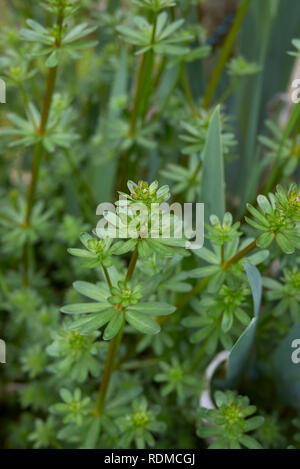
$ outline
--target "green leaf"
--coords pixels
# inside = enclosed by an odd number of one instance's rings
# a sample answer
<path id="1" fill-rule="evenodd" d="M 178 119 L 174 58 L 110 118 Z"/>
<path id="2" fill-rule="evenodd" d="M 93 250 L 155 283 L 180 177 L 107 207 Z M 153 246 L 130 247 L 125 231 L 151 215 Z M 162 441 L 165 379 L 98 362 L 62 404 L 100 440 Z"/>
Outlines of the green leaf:
<path id="1" fill-rule="evenodd" d="M 86 334 L 94 331 L 99 329 L 108 322 L 110 321 L 114 313 L 114 309 L 110 309 L 106 311 L 105 311 L 100 314 L 90 316 L 90 320 L 84 323 L 80 328 L 81 332 Z"/>
<path id="2" fill-rule="evenodd" d="M 261 174 L 263 167 L 259 161 L 259 152 L 257 149 L 257 134 L 260 122 L 261 112 L 261 108 L 263 104 L 268 99 L 263 93 L 265 80 L 272 80 L 272 73 L 266 77 L 266 73 L 260 73 L 244 79 L 244 85 L 237 96 L 236 104 L 236 113 L 239 124 L 240 136 L 240 146 L 243 157 L 241 161 L 241 166 L 239 170 L 239 186 L 238 191 L 241 198 L 240 211 L 242 211 L 246 200 L 253 200 L 258 187 Z M 272 32 L 272 28 L 275 16 L 277 0 L 266 0 L 262 2 L 259 0 L 251 0 L 251 7 L 252 21 L 247 23 L 245 28 L 242 32 L 242 41 L 243 47 L 241 52 L 247 57 L 250 53 L 263 71 L 267 71 L 267 54 Z M 253 41 L 248 41 L 250 30 Z M 284 55 L 283 49 L 279 56 Z"/>
<path id="3" fill-rule="evenodd" d="M 279 232 L 279 233 L 276 234 L 276 241 L 283 252 L 284 252 L 287 254 L 292 254 L 295 250 L 295 249 L 292 242 L 290 242 L 288 238 L 283 234 Z"/>
<path id="4" fill-rule="evenodd" d="M 246 270 L 251 289 L 252 294 L 254 303 L 254 314 L 257 319 L 258 316 L 261 303 L 262 295 L 262 278 L 260 274 L 260 273 L 256 267 L 248 263 L 244 264 Z"/>
<path id="5" fill-rule="evenodd" d="M 192 252 L 202 259 L 211 264 L 215 264 L 217 265 L 219 264 L 219 260 L 216 254 L 208 249 L 204 247 L 198 250 L 195 250 Z"/>
<path id="6" fill-rule="evenodd" d="M 264 422 L 264 417 L 259 416 L 255 416 L 247 420 L 245 424 L 245 432 L 247 432 L 255 430 L 261 426 Z"/>
<path id="7" fill-rule="evenodd" d="M 144 313 L 155 316 L 159 316 L 168 315 L 174 312 L 177 309 L 173 306 L 168 304 L 169 303 L 157 302 L 144 302 L 146 303 L 141 303 L 134 305 L 129 306 L 126 310 L 136 311 L 140 312 L 144 314 Z"/>
<path id="8" fill-rule="evenodd" d="M 93 319 L 98 318 L 101 316 L 98 314 L 91 314 L 89 315 L 85 315 L 80 317 L 80 319 L 77 319 L 70 324 L 68 324 L 67 329 L 70 330 L 75 330 L 80 329 L 86 324 L 90 323 Z"/>
<path id="9" fill-rule="evenodd" d="M 122 326 L 123 321 L 124 317 L 124 313 L 117 311 L 113 314 L 113 315 L 109 323 L 105 329 L 103 337 L 104 340 L 109 340 L 116 336 Z"/>
<path id="10" fill-rule="evenodd" d="M 110 308 L 110 305 L 106 303 L 95 303 L 89 302 L 91 303 L 72 304 L 63 306 L 60 310 L 62 312 L 66 314 L 82 314 L 100 312 Z"/>
<path id="11" fill-rule="evenodd" d="M 254 345 L 260 308 L 262 295 L 262 279 L 260 273 L 255 266 L 248 263 L 244 264 L 246 270 L 252 293 L 254 306 L 254 317 L 237 341 L 230 352 L 228 361 L 227 374 L 225 381 L 221 385 L 227 387 L 233 387 L 237 386 L 245 371 L 250 360 Z"/>
<path id="12" fill-rule="evenodd" d="M 46 62 L 46 66 L 50 68 L 56 67 L 58 63 L 59 57 L 59 52 L 58 50 L 54 50 L 50 55 L 47 60 Z"/>
<path id="13" fill-rule="evenodd" d="M 225 311 L 223 315 L 222 320 L 221 326 L 223 331 L 226 333 L 232 328 L 233 322 L 234 316 L 233 318 L 233 313 L 228 311 Z"/>
<path id="14" fill-rule="evenodd" d="M 29 19 L 26 20 L 26 24 L 30 27 L 37 32 L 41 34 L 48 34 L 48 30 L 39 23 L 34 20 L 29 18 Z"/>
<path id="15" fill-rule="evenodd" d="M 151 335 L 156 334 L 160 331 L 160 327 L 157 322 L 145 314 L 140 313 L 135 311 L 126 311 L 125 315 L 126 319 L 130 325 L 139 331 L 146 334 L 150 334 Z"/>
<path id="16" fill-rule="evenodd" d="M 205 219 L 207 222 L 211 214 L 217 215 L 222 220 L 225 212 L 225 191 L 224 168 L 223 154 L 221 138 L 220 117 L 219 105 L 213 113 L 209 126 L 205 146 L 203 153 L 203 161 L 202 194 L 201 201 L 203 201 L 205 205 Z"/>
<path id="17" fill-rule="evenodd" d="M 300 353 L 296 354 L 300 347 L 299 343 L 300 335 L 300 324 L 295 324 L 291 330 L 281 342 L 271 357 L 272 368 L 274 379 L 279 396 L 282 401 L 300 410 L 300 374 L 299 370 L 300 364 L 295 362 L 293 359 L 293 353 L 296 359 L 300 359 Z"/>
<path id="18" fill-rule="evenodd" d="M 68 390 L 64 388 L 63 387 L 60 391 L 60 395 L 64 402 L 68 403 L 72 402 L 73 398 L 72 393 Z"/>
<path id="19" fill-rule="evenodd" d="M 117 409 L 127 404 L 132 402 L 133 399 L 143 392 L 143 390 L 142 386 L 137 385 L 127 390 L 123 390 L 123 392 L 118 394 L 117 396 L 110 400 L 109 401 L 106 405 L 106 410 L 111 411 L 109 410 Z"/>
<path id="20" fill-rule="evenodd" d="M 74 289 L 78 292 L 87 297 L 100 302 L 106 301 L 106 300 L 109 295 L 110 297 L 108 289 L 107 292 L 103 291 L 103 288 L 100 287 L 91 283 L 83 281 L 77 281 L 73 283 L 73 285 Z"/>
<path id="21" fill-rule="evenodd" d="M 73 248 L 69 248 L 68 251 L 70 254 L 78 257 L 87 258 L 91 258 L 96 259 L 96 255 L 93 253 L 89 251 L 83 249 Z"/>
<path id="22" fill-rule="evenodd" d="M 137 241 L 136 239 L 130 239 L 124 242 L 122 241 L 120 241 L 114 244 L 112 248 L 112 252 L 117 255 L 121 255 L 126 253 L 134 249 L 136 245 Z"/>
<path id="23" fill-rule="evenodd" d="M 98 27 L 94 26 L 89 27 L 88 23 L 83 23 L 76 26 L 67 33 L 66 35 L 63 39 L 63 44 L 70 43 L 74 41 L 76 41 L 85 36 L 96 30 L 97 28 Z"/>
<path id="24" fill-rule="evenodd" d="M 263 447 L 255 439 L 248 435 L 242 435 L 240 438 L 240 442 L 249 449 L 263 449 Z"/>

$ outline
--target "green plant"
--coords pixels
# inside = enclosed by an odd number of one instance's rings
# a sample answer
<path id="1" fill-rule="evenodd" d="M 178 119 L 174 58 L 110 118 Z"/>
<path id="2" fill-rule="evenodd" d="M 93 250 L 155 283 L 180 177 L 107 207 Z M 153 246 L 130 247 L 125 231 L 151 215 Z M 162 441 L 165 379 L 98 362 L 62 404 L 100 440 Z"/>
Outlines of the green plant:
<path id="1" fill-rule="evenodd" d="M 0 233 L 1 237 L 0 286 L 0 338 L 6 342 L 7 357 L 0 376 L 0 446 L 6 448 L 227 448 L 299 448 L 299 364 L 292 362 L 293 342 L 299 340 L 300 228 L 299 150 L 300 104 L 278 99 L 277 93 L 294 77 L 298 58 L 299 1 L 289 8 L 283 0 L 240 0 L 230 27 L 216 45 L 211 2 L 160 0 L 101 1 L 89 0 L 12 1 L 2 7 L 0 42 L 1 75 L 7 86 L 7 102 L 0 105 Z M 196 203 L 204 203 L 204 220 L 198 217 L 195 228 L 204 228 L 204 247 L 196 246 L 184 230 L 186 218 L 174 209 L 166 218 L 163 208 L 174 203 L 177 208 L 188 202 L 194 211 Z M 228 358 L 210 374 L 223 351 Z M 149 211 L 161 204 L 156 221 Z M 289 52 L 291 41 L 296 50 Z"/>
<path id="2" fill-rule="evenodd" d="M 203 420 L 200 420 L 200 424 L 197 431 L 200 437 L 208 438 L 215 437 L 216 441 L 210 445 L 210 449 L 239 449 L 243 446 L 249 449 L 262 449 L 261 445 L 251 436 L 247 434 L 260 427 L 264 421 L 263 417 L 255 416 L 251 416 L 256 412 L 256 407 L 249 405 L 249 400 L 247 397 L 237 396 L 232 392 L 225 393 L 218 391 L 215 395 L 216 404 L 218 408 L 214 410 L 203 409 L 200 413 L 200 419 L 204 419 L 208 422 L 208 426 L 204 427 Z"/>

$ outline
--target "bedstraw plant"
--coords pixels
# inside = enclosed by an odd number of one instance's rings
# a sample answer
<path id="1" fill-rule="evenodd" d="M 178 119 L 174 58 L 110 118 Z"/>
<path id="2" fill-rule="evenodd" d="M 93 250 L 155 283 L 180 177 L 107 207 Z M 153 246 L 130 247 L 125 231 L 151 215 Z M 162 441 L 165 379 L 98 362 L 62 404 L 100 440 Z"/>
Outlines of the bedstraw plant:
<path id="1" fill-rule="evenodd" d="M 2 5 L 0 41 L 0 74 L 6 84 L 7 102 L 0 105 L 1 200 L 0 205 L 1 258 L 0 269 L 0 335 L 6 344 L 6 363 L 0 363 L 1 446 L 5 448 L 114 448 L 204 448 L 241 449 L 299 448 L 300 366 L 297 356 L 297 341 L 300 337 L 300 217 L 299 150 L 300 104 L 288 98 L 296 91 L 289 88 L 283 101 L 280 92 L 290 86 L 299 67 L 299 3 L 295 0 L 240 0 L 229 27 L 216 42 L 215 2 L 188 0 L 43 0 L 15 0 Z M 164 218 L 163 205 L 172 204 L 204 203 L 204 219 L 196 222 L 204 228 L 204 246 L 192 249 L 177 213 Z M 154 225 L 151 209 L 159 206 L 158 224 Z M 106 226 L 106 234 L 99 235 L 99 222 Z M 171 226 L 171 235 L 163 237 L 166 224 Z M 151 227 L 156 236 L 147 236 Z"/>

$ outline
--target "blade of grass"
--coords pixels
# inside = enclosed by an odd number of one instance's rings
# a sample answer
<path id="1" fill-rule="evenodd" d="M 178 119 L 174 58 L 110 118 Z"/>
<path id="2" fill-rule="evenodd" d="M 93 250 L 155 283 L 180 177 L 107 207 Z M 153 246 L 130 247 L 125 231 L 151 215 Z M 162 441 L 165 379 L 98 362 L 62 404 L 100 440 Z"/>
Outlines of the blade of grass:
<path id="1" fill-rule="evenodd" d="M 205 205 L 205 218 L 208 219 L 209 215 L 214 214 L 222 219 L 225 212 L 225 189 L 224 166 L 222 144 L 221 140 L 220 119 L 220 108 L 218 105 L 213 114 L 209 125 L 206 143 L 203 153 L 202 199 Z"/>
<path id="2" fill-rule="evenodd" d="M 259 153 L 256 148 L 256 143 L 262 99 L 263 87 L 265 76 L 263 72 L 254 77 L 246 79 L 243 87 L 243 91 L 239 94 L 240 108 L 239 112 L 240 120 L 242 145 L 241 150 L 243 158 L 239 175 L 239 194 L 241 198 L 241 202 L 240 207 L 244 207 L 247 200 L 251 199 L 251 192 L 255 192 L 255 188 L 258 184 L 259 174 L 256 173 Z M 263 5 L 258 1 L 252 3 L 253 19 L 253 24 L 256 29 L 256 44 L 255 48 L 259 56 L 258 62 L 262 69 L 265 69 L 266 58 L 271 36 L 273 21 L 275 17 L 276 13 L 275 3 L 271 0 L 267 0 Z"/>

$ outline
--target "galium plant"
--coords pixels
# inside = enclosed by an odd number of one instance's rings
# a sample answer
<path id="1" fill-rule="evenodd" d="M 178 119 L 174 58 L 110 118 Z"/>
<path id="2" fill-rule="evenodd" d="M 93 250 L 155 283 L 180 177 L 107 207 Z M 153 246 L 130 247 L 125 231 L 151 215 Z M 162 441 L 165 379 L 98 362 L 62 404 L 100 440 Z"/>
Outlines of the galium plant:
<path id="1" fill-rule="evenodd" d="M 249 405 L 249 398 L 242 396 L 236 396 L 234 392 L 229 391 L 225 393 L 218 390 L 215 394 L 217 409 L 213 410 L 203 409 L 200 413 L 200 424 L 198 428 L 198 435 L 202 437 L 214 437 L 217 439 L 211 444 L 210 448 L 219 449 L 239 449 L 243 446 L 249 449 L 262 449 L 261 445 L 251 436 L 248 433 L 260 427 L 264 421 L 263 417 L 257 416 L 253 416 L 256 410 L 255 406 Z M 203 423 L 204 418 L 210 425 Z"/>
<path id="2" fill-rule="evenodd" d="M 14 1 L 4 4 L 0 45 L 1 74 L 7 86 L 7 101 L 0 108 L 0 222 L 1 244 L 0 285 L 0 338 L 6 341 L 6 364 L 1 363 L 0 394 L 1 417 L 0 440 L 3 448 L 139 448 L 186 448 L 259 449 L 299 447 L 299 364 L 292 363 L 291 341 L 299 339 L 300 273 L 299 104 L 266 107 L 271 92 L 282 89 L 283 77 L 270 88 L 261 85 L 276 76 L 266 56 L 274 53 L 287 81 L 297 64 L 299 44 L 296 27 L 298 1 L 291 10 L 274 1 L 240 0 L 229 29 L 215 25 L 207 2 L 160 0 L 103 1 L 83 0 Z M 204 246 L 193 250 L 182 232 L 182 222 L 172 210 L 167 222 L 162 216 L 155 227 L 149 214 L 152 207 L 175 202 L 204 203 Z M 292 28 L 273 37 L 286 37 L 274 46 L 269 37 L 280 14 Z M 227 359 L 208 379 L 208 373 L 225 350 Z M 115 211 L 108 207 L 99 214 L 98 204 L 114 202 Z M 266 136 L 258 115 L 268 116 Z M 262 46 L 242 36 L 261 38 Z M 166 222 L 170 230 L 169 237 L 163 237 Z M 157 236 L 146 236 L 152 228 Z M 248 33 L 253 22 L 256 31 Z M 209 395 L 210 405 L 202 397 Z"/>

